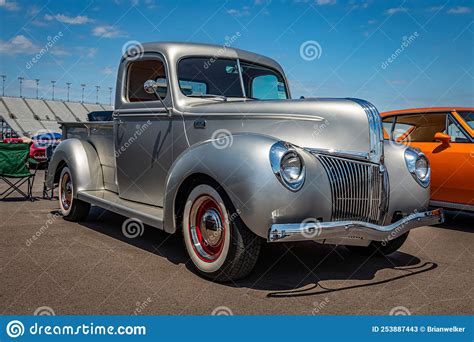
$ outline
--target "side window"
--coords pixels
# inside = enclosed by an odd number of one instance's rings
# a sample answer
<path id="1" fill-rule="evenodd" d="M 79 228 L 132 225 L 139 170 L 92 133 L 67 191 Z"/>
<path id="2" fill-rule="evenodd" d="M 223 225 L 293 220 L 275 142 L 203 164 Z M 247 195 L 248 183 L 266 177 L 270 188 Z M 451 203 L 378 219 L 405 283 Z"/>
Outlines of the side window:
<path id="1" fill-rule="evenodd" d="M 420 113 L 416 114 L 401 115 L 397 116 L 393 134 L 393 140 L 400 142 L 434 142 L 434 135 L 439 132 L 445 132 L 446 124 L 447 113 L 430 113 L 428 114 Z"/>
<path id="2" fill-rule="evenodd" d="M 280 100 L 287 99 L 288 96 L 284 78 L 279 72 L 270 68 L 250 62 L 241 61 L 240 63 L 242 71 L 242 77 L 244 86 L 246 90 L 246 95 L 259 100 Z"/>
<path id="3" fill-rule="evenodd" d="M 399 142 L 410 141 L 410 135 L 414 130 L 416 126 L 411 124 L 401 123 L 397 122 L 394 126 L 393 134 L 392 139 L 395 141 Z"/>
<path id="4" fill-rule="evenodd" d="M 256 76 L 252 81 L 251 87 L 251 91 L 252 97 L 259 99 L 286 99 L 286 91 L 283 83 L 278 81 L 277 76 L 272 74 L 270 75 L 266 75 Z"/>
<path id="5" fill-rule="evenodd" d="M 159 86 L 158 90 L 161 97 L 165 98 L 167 94 L 167 76 L 166 76 L 164 63 L 160 60 L 156 59 L 145 60 L 135 61 L 129 64 L 128 70 L 126 93 L 128 102 L 134 102 L 157 101 L 157 98 L 155 94 L 150 94 L 146 93 L 143 87 L 144 83 L 148 80 L 156 80 Z"/>
<path id="6" fill-rule="evenodd" d="M 458 143 L 468 143 L 470 142 L 466 135 L 462 132 L 455 122 L 450 118 L 449 117 L 447 129 L 447 133 L 451 138 L 451 142 Z"/>

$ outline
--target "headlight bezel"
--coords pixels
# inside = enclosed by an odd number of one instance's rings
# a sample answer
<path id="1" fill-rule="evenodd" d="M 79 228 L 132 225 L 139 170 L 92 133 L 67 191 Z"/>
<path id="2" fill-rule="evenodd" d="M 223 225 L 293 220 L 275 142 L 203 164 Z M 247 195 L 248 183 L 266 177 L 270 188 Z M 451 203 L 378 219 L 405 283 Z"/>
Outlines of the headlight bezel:
<path id="1" fill-rule="evenodd" d="M 286 142 L 280 141 L 274 144 L 273 144 L 270 150 L 270 162 L 273 172 L 278 180 L 288 189 L 295 192 L 301 189 L 304 184 L 306 176 L 306 169 L 305 165 L 304 160 L 300 154 L 295 148 L 295 147 Z M 298 177 L 294 179 L 289 178 L 284 172 L 282 163 L 290 157 L 294 157 L 299 159 L 300 167 L 300 171 Z"/>
<path id="2" fill-rule="evenodd" d="M 430 163 L 428 159 L 424 153 L 418 150 L 409 147 L 405 150 L 404 157 L 407 168 L 410 173 L 417 182 L 419 184 L 426 189 L 430 185 L 431 171 Z M 424 177 L 420 177 L 417 171 L 417 164 L 419 160 L 424 160 L 426 163 L 426 172 Z"/>

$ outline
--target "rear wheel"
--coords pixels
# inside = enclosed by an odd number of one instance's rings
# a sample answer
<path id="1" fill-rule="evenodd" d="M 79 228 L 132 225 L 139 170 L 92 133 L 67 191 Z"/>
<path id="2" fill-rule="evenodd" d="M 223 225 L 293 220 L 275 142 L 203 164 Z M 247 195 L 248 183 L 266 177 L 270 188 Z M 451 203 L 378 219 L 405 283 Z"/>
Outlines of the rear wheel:
<path id="1" fill-rule="evenodd" d="M 185 205 L 183 215 L 183 236 L 187 251 L 194 265 L 201 274 L 210 279 L 221 282 L 239 279 L 249 274 L 255 266 L 260 250 L 260 239 L 245 226 L 225 194 L 219 187 L 215 187 L 210 184 L 205 183 L 195 186 L 188 196 Z"/>
<path id="2" fill-rule="evenodd" d="M 82 201 L 74 197 L 74 189 L 72 176 L 70 171 L 67 166 L 62 169 L 59 181 L 59 201 L 61 212 L 64 218 L 65 219 L 71 221 L 79 221 L 84 220 L 87 216 L 89 212 L 90 208 L 90 204 Z"/>
<path id="3" fill-rule="evenodd" d="M 392 240 L 386 242 L 384 241 L 372 241 L 367 247 L 357 246 L 345 246 L 352 252 L 362 255 L 367 256 L 375 254 L 380 255 L 388 255 L 393 253 L 397 251 L 403 245 L 406 240 L 408 236 L 409 232 L 406 233 Z"/>

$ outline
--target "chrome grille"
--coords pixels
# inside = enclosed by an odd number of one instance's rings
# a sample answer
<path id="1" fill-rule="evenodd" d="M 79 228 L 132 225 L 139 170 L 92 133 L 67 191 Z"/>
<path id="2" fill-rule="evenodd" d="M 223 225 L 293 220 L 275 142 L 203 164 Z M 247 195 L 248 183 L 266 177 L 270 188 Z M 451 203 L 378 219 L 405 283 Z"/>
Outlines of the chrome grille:
<path id="1" fill-rule="evenodd" d="M 317 157 L 324 167 L 329 177 L 332 197 L 332 221 L 343 221 L 347 220 L 368 222 L 376 224 L 382 224 L 383 222 L 387 200 L 385 197 L 387 192 L 386 173 L 382 171 L 381 166 L 375 164 L 333 156 L 317 154 Z"/>

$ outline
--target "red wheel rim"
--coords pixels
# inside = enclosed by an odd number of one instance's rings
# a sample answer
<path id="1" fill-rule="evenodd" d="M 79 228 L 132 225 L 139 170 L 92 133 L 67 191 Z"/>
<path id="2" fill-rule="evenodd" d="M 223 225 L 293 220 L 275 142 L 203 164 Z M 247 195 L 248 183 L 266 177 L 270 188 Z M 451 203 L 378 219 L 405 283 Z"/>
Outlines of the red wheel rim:
<path id="1" fill-rule="evenodd" d="M 203 195 L 195 200 L 191 208 L 189 219 L 189 233 L 195 254 L 202 260 L 206 262 L 214 262 L 221 254 L 224 246 L 225 238 L 225 233 L 226 227 L 223 213 L 218 203 L 209 195 Z"/>

